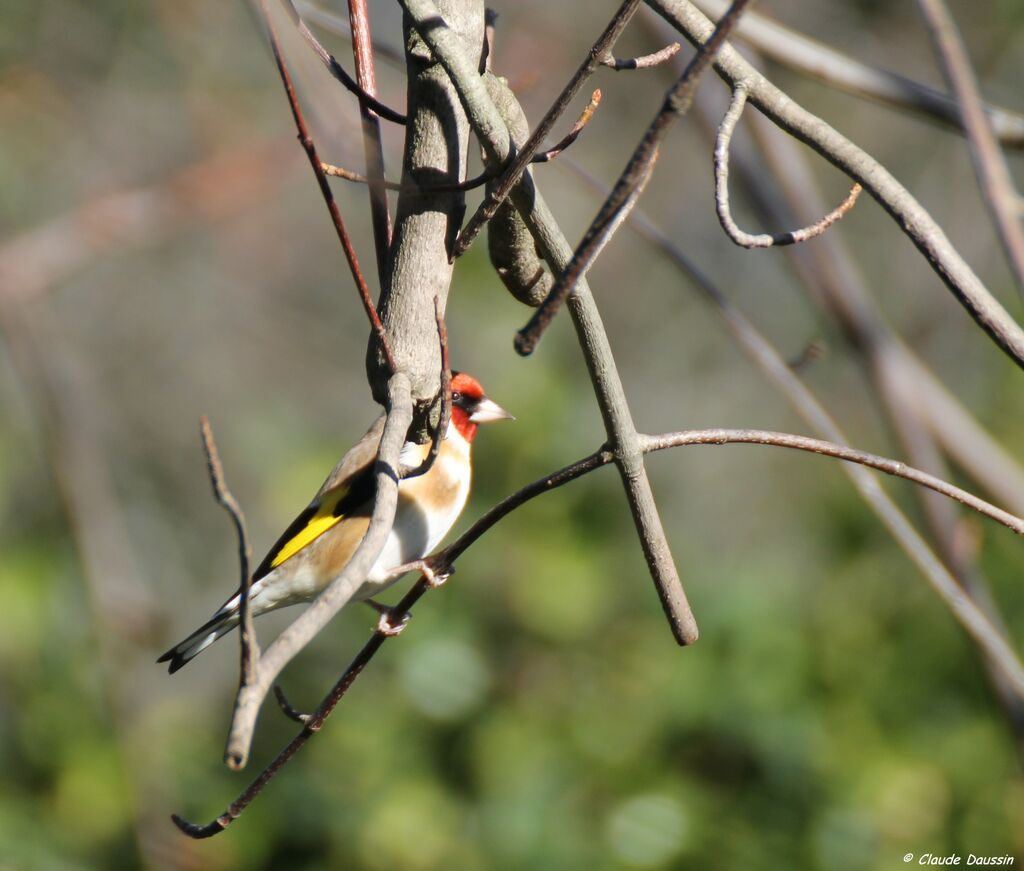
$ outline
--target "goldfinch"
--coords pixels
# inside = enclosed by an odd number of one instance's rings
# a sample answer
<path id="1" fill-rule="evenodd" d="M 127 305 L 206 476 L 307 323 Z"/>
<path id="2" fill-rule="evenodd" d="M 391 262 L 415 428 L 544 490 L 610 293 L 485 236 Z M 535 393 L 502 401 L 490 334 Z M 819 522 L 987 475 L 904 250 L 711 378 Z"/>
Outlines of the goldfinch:
<path id="1" fill-rule="evenodd" d="M 312 601 L 345 567 L 366 532 L 375 501 L 376 479 L 374 464 L 384 424 L 383 414 L 360 440 L 338 463 L 307 507 L 284 532 L 253 574 L 250 590 L 251 609 L 254 616 L 294 604 Z M 471 447 L 478 425 L 513 417 L 486 396 L 480 384 L 469 375 L 454 372 L 451 384 L 451 421 L 433 465 L 425 474 L 400 481 L 394 525 L 384 547 L 365 580 L 352 597 L 353 601 L 366 600 L 398 579 L 388 577 L 390 570 L 426 556 L 439 544 L 457 520 L 467 501 L 471 480 Z M 160 657 L 158 662 L 168 662 L 172 674 L 218 639 L 239 623 L 240 590 L 215 612 L 209 621 Z M 401 453 L 402 466 L 415 467 L 425 458 L 431 445 L 406 442 Z"/>

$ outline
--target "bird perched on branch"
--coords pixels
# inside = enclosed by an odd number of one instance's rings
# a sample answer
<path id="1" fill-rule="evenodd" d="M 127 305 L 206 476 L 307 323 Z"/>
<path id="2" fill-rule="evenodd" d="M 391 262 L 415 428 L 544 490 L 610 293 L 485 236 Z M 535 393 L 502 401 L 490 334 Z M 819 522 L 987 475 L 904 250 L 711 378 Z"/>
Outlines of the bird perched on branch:
<path id="1" fill-rule="evenodd" d="M 252 616 L 312 600 L 338 576 L 350 560 L 368 528 L 376 497 L 375 460 L 384 425 L 383 414 L 363 437 L 340 461 L 307 507 L 284 532 L 253 574 L 249 597 Z M 454 372 L 451 384 L 451 419 L 434 463 L 425 474 L 400 480 L 394 525 L 381 552 L 364 582 L 354 591 L 351 600 L 365 600 L 398 579 L 390 571 L 428 555 L 451 529 L 467 502 L 471 479 L 471 447 L 478 425 L 513 417 L 486 396 L 480 384 L 469 375 Z M 172 674 L 240 622 L 240 594 L 239 590 L 200 628 L 160 657 L 159 662 L 168 662 Z M 401 453 L 401 466 L 414 469 L 426 458 L 431 445 L 406 442 Z"/>

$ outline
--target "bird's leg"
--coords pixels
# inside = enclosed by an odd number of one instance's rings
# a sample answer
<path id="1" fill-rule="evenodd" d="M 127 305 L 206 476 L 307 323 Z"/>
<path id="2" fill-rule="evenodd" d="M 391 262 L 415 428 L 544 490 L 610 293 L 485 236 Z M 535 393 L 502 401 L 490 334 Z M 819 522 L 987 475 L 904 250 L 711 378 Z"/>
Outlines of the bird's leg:
<path id="1" fill-rule="evenodd" d="M 441 569 L 434 568 L 426 558 L 407 563 L 408 571 L 419 571 L 429 587 L 436 589 L 444 584 L 451 575 L 455 573 L 455 567 L 451 566 Z"/>

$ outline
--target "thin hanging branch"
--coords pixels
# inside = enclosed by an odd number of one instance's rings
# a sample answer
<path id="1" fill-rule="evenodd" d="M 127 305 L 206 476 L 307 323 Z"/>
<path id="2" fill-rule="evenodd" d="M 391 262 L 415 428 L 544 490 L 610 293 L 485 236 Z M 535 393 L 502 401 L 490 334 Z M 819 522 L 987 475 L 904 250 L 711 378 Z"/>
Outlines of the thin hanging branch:
<path id="1" fill-rule="evenodd" d="M 553 128 L 557 120 L 586 81 L 601 64 L 601 60 L 609 55 L 615 43 L 639 7 L 639 0 L 624 0 L 608 25 L 593 45 L 585 59 L 526 142 L 503 171 L 500 180 L 461 231 L 452 253 L 453 259 L 461 256 L 470 246 L 480 231 L 492 217 L 526 171 L 541 143 Z M 493 131 L 499 137 L 501 131 Z"/>
<path id="2" fill-rule="evenodd" d="M 239 629 L 240 651 L 240 679 L 243 684 L 252 683 L 259 663 L 260 651 L 254 628 L 249 598 L 251 583 L 250 567 L 252 552 L 243 511 L 226 483 L 222 465 L 212 430 L 208 419 L 205 415 L 200 418 L 200 431 L 211 483 L 217 501 L 231 517 L 238 540 L 238 555 L 240 574 L 240 620 Z"/>
<path id="3" fill-rule="evenodd" d="M 339 209 L 323 170 L 315 145 L 310 135 L 298 102 L 289 72 L 280 49 L 278 39 L 267 8 L 267 0 L 261 0 L 260 5 L 274 57 L 298 131 L 298 137 L 307 155 L 343 249 L 365 311 L 388 363 L 392 375 L 396 372 L 396 366 L 389 342 L 361 270 L 355 250 L 352 244 Z"/>
<path id="4" fill-rule="evenodd" d="M 778 234 L 749 234 L 740 229 L 732 217 L 729 202 L 729 149 L 734 130 L 746 104 L 746 90 L 742 85 L 734 90 L 730 106 L 720 125 L 714 149 L 715 184 L 715 201 L 718 218 L 725 232 L 734 243 L 745 248 L 765 248 L 795 244 L 817 237 L 842 218 L 855 204 L 862 190 L 860 183 L 854 183 L 847 197 L 836 207 L 815 223 L 799 229 Z"/>
<path id="5" fill-rule="evenodd" d="M 406 124 L 406 116 L 392 109 L 378 100 L 374 94 L 366 90 L 348 74 L 332 54 L 322 45 L 303 20 L 291 0 L 280 0 L 300 34 L 332 75 L 339 82 L 359 99 L 361 107 L 367 108 L 386 120 L 402 125 Z M 353 32 L 352 35 L 354 47 L 358 53 L 356 43 L 360 37 Z M 266 15 L 265 1 L 261 0 L 265 19 Z"/>
<path id="6" fill-rule="evenodd" d="M 677 81 L 669 90 L 658 113 L 652 121 L 605 202 L 601 207 L 576 250 L 568 266 L 556 279 L 546 299 L 535 311 L 530 320 L 516 335 L 514 346 L 518 353 L 525 356 L 534 352 L 537 343 L 567 298 L 620 224 L 631 204 L 635 203 L 640 185 L 646 181 L 657 158 L 658 149 L 674 119 L 685 115 L 691 105 L 697 85 L 751 0 L 734 0 L 728 11 L 718 23 L 709 39 L 702 45 Z"/>
<path id="7" fill-rule="evenodd" d="M 918 0 L 950 90 L 955 94 L 967 139 L 973 168 L 985 203 L 991 216 L 1019 291 L 1024 294 L 1024 234 L 1014 182 L 987 115 L 968 53 L 951 14 L 943 0 Z"/>
<path id="8" fill-rule="evenodd" d="M 769 445 L 815 453 L 870 467 L 933 489 L 1024 535 L 1024 520 L 946 482 L 897 461 L 826 441 L 792 434 L 757 430 L 708 429 L 676 432 L 653 436 L 639 435 L 642 451 L 649 452 L 684 446 L 739 444 Z M 185 834 L 200 840 L 218 834 L 230 825 L 295 754 L 319 730 L 352 685 L 390 635 L 378 627 L 331 690 L 312 714 L 302 714 L 292 707 L 281 692 L 277 692 L 278 702 L 287 715 L 303 724 L 303 728 L 281 752 L 222 814 L 208 824 L 196 825 L 175 814 L 172 819 Z M 533 499 L 614 461 L 614 453 L 605 447 L 519 490 L 491 509 L 451 545 L 424 561 L 428 573 L 450 573 L 457 559 L 487 532 L 510 513 Z M 1006 663 L 1018 693 L 1024 698 L 1024 666 L 1006 642 L 978 611 L 977 631 L 984 636 L 984 645 Z M 391 611 L 392 621 L 402 622 L 432 585 L 425 575 L 420 578 Z M 975 608 L 968 599 L 965 608 Z"/>

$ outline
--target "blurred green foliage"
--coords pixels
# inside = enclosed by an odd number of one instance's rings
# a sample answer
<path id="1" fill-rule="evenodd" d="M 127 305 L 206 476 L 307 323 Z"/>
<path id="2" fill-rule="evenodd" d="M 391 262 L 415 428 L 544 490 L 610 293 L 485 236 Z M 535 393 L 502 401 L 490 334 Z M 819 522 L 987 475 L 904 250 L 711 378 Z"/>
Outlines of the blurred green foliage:
<path id="1" fill-rule="evenodd" d="M 228 832 L 208 842 L 188 842 L 168 822 L 172 810 L 201 821 L 219 813 L 253 774 L 230 775 L 219 762 L 235 679 L 236 647 L 224 641 L 172 680 L 152 660 L 207 615 L 234 586 L 231 530 L 209 496 L 193 421 L 210 412 L 231 483 L 248 512 L 258 549 L 267 546 L 373 417 L 362 371 L 366 329 L 302 154 L 293 147 L 254 173 L 253 193 L 214 219 L 201 213 L 126 246 L 112 245 L 27 303 L 33 332 L 1 336 L 0 379 L 0 869 L 263 869 L 898 868 L 905 853 L 1024 854 L 1024 790 L 1018 745 L 971 646 L 835 467 L 758 448 L 697 448 L 651 459 L 652 477 L 703 634 L 692 650 L 674 647 L 649 581 L 614 470 L 604 469 L 517 512 L 462 558 L 452 582 L 423 600 L 403 638 L 386 645 L 323 730 Z M 14 0 L 0 34 L 0 230 L 14 240 L 106 192 L 162 184 L 185 166 L 292 138 L 291 120 L 247 6 L 171 0 L 149 4 Z M 802 430 L 665 265 L 624 233 L 593 274 L 640 424 L 646 430 L 733 424 Z M 594 449 L 603 439 L 585 372 L 566 323 L 557 324 L 534 359 L 515 359 L 510 337 L 527 315 L 502 291 L 477 247 L 457 268 L 449 319 L 455 365 L 474 372 L 519 421 L 480 433 L 470 519 L 519 486 Z M 676 137 L 644 205 L 710 266 L 732 295 L 787 350 L 825 332 L 834 351 L 807 375 L 863 448 L 894 450 L 849 351 L 814 314 L 776 258 L 754 274 L 718 236 L 705 177 L 680 168 L 708 157 L 690 128 Z M 1019 376 L 984 340 L 877 209 L 863 204 L 843 225 L 893 319 L 1001 440 L 1016 449 L 1024 420 Z M 817 111 L 843 122 L 915 188 L 1000 293 L 1008 288 L 959 140 L 776 73 Z M 537 118 L 614 4 L 598 4 L 582 28 L 571 4 L 503 3 L 499 64 Z M 664 71 L 602 81 L 606 102 L 573 153 L 605 178 L 618 169 L 663 92 Z M 790 20 L 857 53 L 856 19 L 869 55 L 883 38 L 906 73 L 934 78 L 920 28 L 871 1 L 821 16 L 809 1 Z M 313 706 L 367 635 L 374 615 L 361 608 L 344 613 L 282 677 L 294 704 Z M 326 158 L 358 168 L 362 152 L 354 109 L 295 44 L 293 64 Z M 995 90 L 1024 50 L 1024 21 L 1005 2 L 980 13 L 964 1 L 955 8 Z M 1024 640 L 1020 545 L 1005 530 L 967 522 L 1012 637 Z M 594 210 L 571 176 L 541 170 L 571 238 Z M 269 705 L 260 720 L 252 766 L 267 762 L 296 729 Z M 337 187 L 367 265 L 371 252 L 363 190 Z M 396 4 L 374 4 L 376 33 L 397 43 Z M 384 98 L 402 103 L 402 73 L 382 68 Z M 651 50 L 640 27 L 626 36 L 621 52 Z M 274 615 L 258 628 L 266 640 L 292 615 Z M 388 131 L 389 166 L 398 168 L 399 133 Z M 890 487 L 912 511 L 909 490 Z"/>

